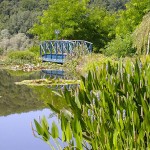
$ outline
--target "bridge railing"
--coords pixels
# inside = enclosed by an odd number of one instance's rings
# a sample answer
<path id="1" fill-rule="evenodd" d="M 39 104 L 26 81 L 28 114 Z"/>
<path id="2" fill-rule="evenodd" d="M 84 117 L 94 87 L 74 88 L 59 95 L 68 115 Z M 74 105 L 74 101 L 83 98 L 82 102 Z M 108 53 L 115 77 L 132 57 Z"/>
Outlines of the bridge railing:
<path id="1" fill-rule="evenodd" d="M 62 59 L 67 58 L 65 57 L 69 54 L 70 55 L 80 53 L 80 54 L 91 53 L 92 51 L 92 43 L 87 41 L 81 40 L 49 40 L 41 42 L 40 47 L 40 54 L 42 57 L 45 56 L 47 57 L 48 56 L 50 60 L 55 59 Z"/>

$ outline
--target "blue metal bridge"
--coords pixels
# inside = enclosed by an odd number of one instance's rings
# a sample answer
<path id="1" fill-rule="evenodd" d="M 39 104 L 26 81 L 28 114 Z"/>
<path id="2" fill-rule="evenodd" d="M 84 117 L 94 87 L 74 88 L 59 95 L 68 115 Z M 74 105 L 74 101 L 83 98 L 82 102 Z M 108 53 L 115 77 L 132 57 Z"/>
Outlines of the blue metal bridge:
<path id="1" fill-rule="evenodd" d="M 70 56 L 83 55 L 87 54 L 92 52 L 92 43 L 87 41 L 81 40 L 48 40 L 50 41 L 45 41 L 40 44 L 40 53 L 43 62 L 50 62 L 61 63 L 61 64 L 65 62 L 66 57 Z"/>

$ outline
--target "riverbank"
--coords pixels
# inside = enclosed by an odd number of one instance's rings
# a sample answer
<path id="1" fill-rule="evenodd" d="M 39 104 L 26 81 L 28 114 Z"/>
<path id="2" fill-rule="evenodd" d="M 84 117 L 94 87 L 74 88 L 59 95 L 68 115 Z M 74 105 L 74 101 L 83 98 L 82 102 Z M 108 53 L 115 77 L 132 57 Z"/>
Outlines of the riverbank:
<path id="1" fill-rule="evenodd" d="M 57 64 L 48 62 L 41 62 L 40 58 L 37 59 L 37 61 L 30 62 L 26 61 L 24 62 L 20 60 L 21 61 L 15 62 L 8 61 L 7 56 L 0 56 L 0 68 L 2 69 L 15 70 L 13 71 L 21 70 L 27 72 L 34 71 L 38 70 L 36 71 L 43 69 L 55 69 L 53 68 L 60 70 L 58 69 L 62 69 L 62 65 L 61 64 Z"/>
<path id="2" fill-rule="evenodd" d="M 143 62 L 147 60 L 147 59 L 150 60 L 150 56 L 148 55 L 130 57 L 120 58 L 114 57 L 116 56 L 108 57 L 106 56 L 101 54 L 97 54 L 91 53 L 93 54 L 90 54 L 76 58 L 67 59 L 64 64 L 60 64 L 48 62 L 41 62 L 40 57 L 39 60 L 36 62 L 21 62 L 20 60 L 20 63 L 9 63 L 6 56 L 0 56 L 0 68 L 2 69 L 15 70 L 21 70 L 25 72 L 37 71 L 42 69 L 57 70 L 63 70 L 67 72 L 76 73 L 82 75 L 86 74 L 87 72 L 95 67 L 97 68 L 101 66 L 109 61 L 112 63 L 115 63 L 119 61 L 119 60 L 134 62 L 136 58 L 140 58 L 141 62 Z"/>

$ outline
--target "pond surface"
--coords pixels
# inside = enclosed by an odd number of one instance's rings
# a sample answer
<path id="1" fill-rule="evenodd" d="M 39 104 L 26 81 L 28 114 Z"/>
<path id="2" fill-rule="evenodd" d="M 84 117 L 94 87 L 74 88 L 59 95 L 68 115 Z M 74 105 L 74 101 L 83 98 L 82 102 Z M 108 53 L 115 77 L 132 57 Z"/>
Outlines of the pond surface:
<path id="1" fill-rule="evenodd" d="M 54 121 L 58 125 L 58 119 L 56 114 L 45 105 L 45 103 L 50 103 L 54 105 L 58 109 L 62 109 L 67 104 L 51 92 L 51 88 L 43 86 L 44 87 L 30 87 L 23 85 L 15 85 L 15 83 L 23 80 L 36 79 L 43 78 L 50 75 L 42 71 L 38 72 L 33 72 L 27 73 L 20 71 L 16 71 L 0 70 L 0 150 L 48 150 L 51 148 L 41 140 L 33 136 L 32 131 L 30 124 L 34 119 L 38 120 L 40 116 L 45 116 L 48 120 L 50 124 Z M 58 76 L 51 76 L 51 78 L 57 78 L 59 77 L 64 78 L 64 75 L 59 74 Z M 48 117 L 53 115 L 53 117 Z M 61 142 L 59 143 L 63 146 Z M 50 142 L 53 144 L 53 141 Z"/>
<path id="2" fill-rule="evenodd" d="M 34 137 L 30 126 L 31 121 L 32 121 L 35 119 L 39 120 L 38 119 L 38 117 L 41 116 L 45 115 L 47 118 L 51 110 L 47 109 L 42 109 L 44 110 L 35 111 L 31 111 L 26 113 L 7 115 L 9 116 L 1 116 L 0 119 L 0 149 L 3 150 L 48 150 L 50 149 L 48 145 L 41 140 Z M 50 122 L 55 121 L 57 121 L 57 118 L 55 117 L 52 119 L 50 119 Z"/>

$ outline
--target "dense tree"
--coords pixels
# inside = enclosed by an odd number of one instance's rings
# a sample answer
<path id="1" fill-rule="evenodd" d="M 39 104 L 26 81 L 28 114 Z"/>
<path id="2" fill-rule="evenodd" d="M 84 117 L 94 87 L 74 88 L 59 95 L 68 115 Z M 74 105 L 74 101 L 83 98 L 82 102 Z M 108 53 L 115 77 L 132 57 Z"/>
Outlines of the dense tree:
<path id="1" fill-rule="evenodd" d="M 148 15 L 149 17 L 150 5 L 150 1 L 148 0 L 138 1 L 140 0 L 132 0 L 126 4 L 126 9 L 121 11 L 117 13 L 118 15 L 116 19 L 117 23 L 116 28 L 116 35 L 115 39 L 110 42 L 105 48 L 104 50 L 103 50 L 105 54 L 110 55 L 116 55 L 119 57 L 121 56 L 132 55 L 136 52 L 138 52 L 140 55 L 143 50 L 145 54 L 145 52 L 147 47 L 148 40 L 149 22 L 148 23 L 149 18 Z M 143 22 L 140 26 L 140 29 L 138 26 L 141 22 L 143 17 L 146 13 L 147 14 Z M 133 33 L 134 31 L 134 35 Z"/>
<path id="2" fill-rule="evenodd" d="M 0 0 L 0 20 L 1 18 L 0 27 L 0 31 L 7 29 L 11 35 L 21 33 L 25 33 L 29 38 L 33 37 L 33 34 L 38 35 L 40 39 L 44 40 L 51 39 L 78 39 L 85 40 L 93 42 L 94 46 L 96 47 L 95 51 L 98 52 L 100 48 L 104 48 L 115 36 L 118 37 L 119 41 L 126 39 L 126 34 L 131 34 L 141 22 L 144 15 L 149 12 L 150 8 L 149 0 L 141 0 L 143 1 L 135 0 L 69 0 L 12 0 Z M 56 30 L 59 30 L 58 38 L 55 32 Z M 33 25 L 34 23 L 34 28 L 30 29 Z M 29 34 L 29 28 L 31 32 Z M 112 44 L 109 43 L 109 45 L 114 45 Z M 117 42 L 111 41 L 117 43 Z"/>
<path id="3" fill-rule="evenodd" d="M 31 32 L 38 35 L 40 39 L 44 40 L 51 39 L 74 39 L 87 40 L 93 42 L 96 47 L 96 52 L 100 48 L 102 47 L 112 38 L 113 34 L 109 34 L 113 26 L 113 20 L 114 20 L 113 16 L 109 14 L 106 10 L 101 8 L 101 9 L 94 7 L 89 7 L 89 5 L 88 1 L 70 0 L 56 0 L 55 2 L 51 1 L 51 4 L 48 9 L 44 12 L 39 24 L 35 24 Z M 55 33 L 56 29 L 57 30 L 61 31 L 58 37 Z"/>
<path id="4" fill-rule="evenodd" d="M 11 34 L 15 34 L 21 32 L 25 33 L 30 29 L 33 24 L 37 22 L 37 21 L 36 17 L 41 15 L 43 10 L 47 9 L 48 5 L 53 3 L 53 1 L 51 0 L 12 0 L 1 0 L 0 3 L 0 20 L 1 18 L 0 26 L 0 30 L 7 29 L 8 29 Z M 94 7 L 107 8 L 107 10 L 117 10 L 123 7 L 124 7 L 124 3 L 128 0 L 112 0 L 114 1 L 108 0 L 88 0 L 91 2 L 87 2 L 93 7 L 94 6 Z M 71 8 L 71 10 L 74 7 L 77 7 L 72 5 Z M 28 14 L 28 17 L 25 16 Z M 65 4 L 65 0 L 63 3 Z M 94 5 L 92 5 L 93 3 Z"/>
<path id="5" fill-rule="evenodd" d="M 93 4 L 100 7 L 106 7 L 107 10 L 112 11 L 117 11 L 121 9 L 125 9 L 125 4 L 130 0 L 91 0 L 91 4 Z"/>
<path id="6" fill-rule="evenodd" d="M 124 10 L 125 8 L 125 4 L 130 0 L 106 0 L 106 5 L 108 9 L 109 10 L 113 11 Z"/>
<path id="7" fill-rule="evenodd" d="M 11 0 L 2 0 L 4 1 L 0 1 L 0 20 L 1 18 L 0 26 L 0 30 L 7 29 L 8 29 L 11 34 L 15 34 L 21 32 L 26 33 L 37 20 L 36 18 L 41 15 L 43 10 L 48 8 L 48 0 Z"/>
<path id="8" fill-rule="evenodd" d="M 37 20 L 37 17 L 42 14 L 39 12 L 23 11 L 19 11 L 18 13 L 11 15 L 11 16 L 8 21 L 7 23 L 8 23 L 7 27 L 11 34 L 23 33 L 27 33 L 27 32 L 33 25 Z"/>
<path id="9" fill-rule="evenodd" d="M 116 28 L 116 34 L 119 35 L 124 35 L 128 33 L 129 31 L 130 33 L 134 31 L 137 26 L 142 20 L 143 16 L 149 11 L 150 11 L 150 1 L 148 0 L 141 0 L 143 1 L 136 0 L 132 0 L 126 4 L 126 10 L 120 12 L 118 18 L 119 16 L 118 23 L 118 24 Z"/>
<path id="10" fill-rule="evenodd" d="M 27 49 L 32 46 L 34 45 L 32 44 L 34 44 L 32 40 L 27 37 L 24 33 L 20 33 L 13 35 L 15 36 L 10 36 L 10 35 L 7 29 L 5 29 L 1 31 L 0 47 L 3 51 L 4 54 L 6 54 L 11 51 L 14 50 L 23 50 Z"/>

